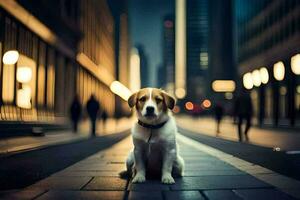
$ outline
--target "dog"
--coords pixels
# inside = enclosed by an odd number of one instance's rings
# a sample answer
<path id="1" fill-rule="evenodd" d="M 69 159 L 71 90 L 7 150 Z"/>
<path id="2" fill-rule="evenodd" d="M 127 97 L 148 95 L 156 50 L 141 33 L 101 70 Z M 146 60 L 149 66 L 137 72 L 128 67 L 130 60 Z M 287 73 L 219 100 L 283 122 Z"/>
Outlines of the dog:
<path id="1" fill-rule="evenodd" d="M 141 183 L 146 181 L 146 174 L 161 174 L 161 182 L 165 184 L 174 184 L 175 181 L 172 175 L 181 177 L 183 176 L 184 166 L 184 160 L 179 155 L 176 140 L 177 127 L 174 119 L 169 110 L 173 109 L 175 105 L 175 99 L 161 89 L 153 88 L 143 88 L 129 97 L 128 102 L 130 108 L 135 108 L 138 120 L 131 129 L 134 147 L 133 151 L 129 154 L 126 161 L 127 171 L 132 174 L 132 183 Z"/>

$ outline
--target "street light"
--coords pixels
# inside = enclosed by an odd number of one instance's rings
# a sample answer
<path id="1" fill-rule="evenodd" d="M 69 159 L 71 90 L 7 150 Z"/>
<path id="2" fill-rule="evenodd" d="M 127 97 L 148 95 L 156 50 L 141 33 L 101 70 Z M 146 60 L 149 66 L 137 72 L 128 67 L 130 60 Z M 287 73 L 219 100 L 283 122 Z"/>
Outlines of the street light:
<path id="1" fill-rule="evenodd" d="M 3 56 L 3 60 L 2 58 L 4 64 L 8 65 L 12 65 L 16 63 L 17 62 L 19 58 L 19 54 L 17 50 L 10 50 L 6 52 L 5 52 Z"/>
<path id="2" fill-rule="evenodd" d="M 130 60 L 130 67 L 129 74 L 130 78 L 129 85 L 130 90 L 134 92 L 139 90 L 141 86 L 140 68 L 140 57 L 139 52 L 137 48 L 133 48 L 131 51 Z"/>
<path id="3" fill-rule="evenodd" d="M 193 103 L 189 101 L 190 102 L 186 102 L 185 105 L 186 110 L 190 110 L 189 111 L 194 109 L 194 107 Z"/>
<path id="4" fill-rule="evenodd" d="M 176 0 L 176 6 L 175 10 L 176 8 L 175 35 L 175 85 L 176 91 L 175 89 L 175 94 L 177 98 L 182 99 L 186 96 L 186 0 Z"/>
<path id="5" fill-rule="evenodd" d="M 17 70 L 17 81 L 21 83 L 28 83 L 32 78 L 32 72 L 31 68 L 26 66 L 21 66 L 23 67 L 18 67 Z"/>
<path id="6" fill-rule="evenodd" d="M 202 103 L 203 107 L 207 109 L 207 108 L 211 107 L 211 101 L 207 99 L 205 99 Z"/>
<path id="7" fill-rule="evenodd" d="M 234 81 L 232 80 L 217 80 L 213 81 L 212 85 L 212 89 L 216 92 L 232 92 L 234 91 L 236 86 Z"/>
<path id="8" fill-rule="evenodd" d="M 176 88 L 175 93 L 176 97 L 180 99 L 184 98 L 186 95 L 186 90 L 183 88 Z"/>
<path id="9" fill-rule="evenodd" d="M 300 54 L 297 54 L 291 58 L 291 68 L 293 73 L 297 75 L 300 75 Z"/>
<path id="10" fill-rule="evenodd" d="M 279 81 L 282 81 L 284 79 L 285 73 L 285 69 L 284 65 L 282 61 L 278 61 L 280 62 L 275 63 L 273 67 L 273 74 L 275 79 Z"/>
<path id="11" fill-rule="evenodd" d="M 111 91 L 117 95 L 119 96 L 126 101 L 127 101 L 130 96 L 132 93 L 128 88 L 118 81 L 113 81 L 110 86 Z"/>
<path id="12" fill-rule="evenodd" d="M 261 81 L 263 84 L 267 84 L 269 80 L 269 76 L 268 71 L 265 67 L 261 67 L 259 71 L 260 71 L 260 77 Z"/>
<path id="13" fill-rule="evenodd" d="M 252 90 L 253 86 L 252 76 L 250 72 L 249 72 L 243 75 L 243 84 L 245 88 L 250 90 L 251 88 Z"/>
<path id="14" fill-rule="evenodd" d="M 22 88 L 17 91 L 17 102 L 16 102 L 18 107 L 28 109 L 32 108 L 31 107 L 31 90 L 30 86 L 26 85 L 23 85 Z"/>
<path id="15" fill-rule="evenodd" d="M 256 69 L 257 70 L 255 70 L 251 73 L 253 84 L 254 86 L 259 87 L 261 84 L 261 80 L 260 71 Z"/>

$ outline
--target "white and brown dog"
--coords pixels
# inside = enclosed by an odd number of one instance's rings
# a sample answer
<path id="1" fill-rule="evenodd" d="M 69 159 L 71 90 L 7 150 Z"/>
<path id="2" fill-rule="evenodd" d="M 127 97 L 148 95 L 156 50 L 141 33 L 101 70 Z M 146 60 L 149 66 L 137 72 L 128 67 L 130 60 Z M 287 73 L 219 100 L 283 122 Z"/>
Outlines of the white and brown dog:
<path id="1" fill-rule="evenodd" d="M 128 103 L 131 108 L 135 107 L 138 119 L 138 122 L 133 125 L 132 132 L 134 150 L 129 155 L 126 162 L 128 172 L 133 171 L 133 183 L 140 183 L 146 181 L 146 170 L 148 175 L 148 173 L 161 174 L 161 179 L 162 183 L 169 184 L 175 183 L 174 179 L 172 175 L 183 176 L 184 161 L 178 154 L 178 149 L 176 139 L 177 127 L 174 119 L 168 109 L 173 109 L 175 102 L 174 98 L 169 95 L 161 89 L 151 88 L 144 88 L 133 94 L 128 98 Z"/>

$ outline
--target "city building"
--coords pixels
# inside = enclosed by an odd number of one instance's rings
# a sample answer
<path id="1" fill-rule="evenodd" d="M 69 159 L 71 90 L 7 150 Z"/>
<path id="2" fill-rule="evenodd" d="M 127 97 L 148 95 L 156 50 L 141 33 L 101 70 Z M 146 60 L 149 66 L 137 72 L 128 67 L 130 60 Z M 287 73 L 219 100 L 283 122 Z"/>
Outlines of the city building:
<path id="1" fill-rule="evenodd" d="M 165 16 L 163 22 L 163 45 L 162 43 L 163 49 L 163 63 L 161 67 L 159 69 L 159 76 L 160 86 L 164 88 L 169 94 L 174 95 L 175 95 L 175 29 L 174 16 Z"/>
<path id="2" fill-rule="evenodd" d="M 140 44 L 136 44 L 135 47 L 139 56 L 139 61 L 140 73 L 139 77 L 140 77 L 141 88 L 148 87 L 150 87 L 150 82 L 149 77 L 150 71 L 148 61 L 148 57 L 145 51 L 145 49 L 144 45 Z"/>
<path id="3" fill-rule="evenodd" d="M 255 118 L 258 124 L 262 125 L 281 126 L 300 126 L 300 117 L 299 113 L 300 101 L 300 82 L 299 73 L 300 51 L 299 47 L 300 35 L 300 1 L 294 0 L 276 0 L 272 1 L 262 0 L 235 0 L 235 18 L 238 40 L 237 45 L 238 69 L 241 82 L 245 88 L 249 90 L 253 101 Z"/>
<path id="4" fill-rule="evenodd" d="M 126 0 L 121 1 L 117 0 L 109 0 L 108 3 L 112 11 L 114 18 L 115 35 L 114 33 L 115 41 L 115 53 L 116 75 L 116 79 L 129 89 L 129 73 L 130 69 L 129 67 L 130 49 L 129 45 L 130 41 L 129 42 L 128 19 L 128 1 Z M 128 106 L 127 102 L 118 96 L 116 96 L 116 102 L 115 106 L 116 111 L 115 116 L 117 117 L 122 116 L 125 114 L 127 115 L 131 113 Z"/>
<path id="5" fill-rule="evenodd" d="M 186 3 L 186 62 L 187 91 L 185 99 L 199 103 L 207 96 L 207 92 L 209 88 L 208 69 L 209 54 L 208 50 L 209 30 L 209 25 L 208 0 L 187 0 Z"/>
<path id="6" fill-rule="evenodd" d="M 193 104 L 193 112 L 201 113 L 208 110 L 218 102 L 222 102 L 229 112 L 232 105 L 227 106 L 234 95 L 231 93 L 235 91 L 236 67 L 234 57 L 233 34 L 234 28 L 232 18 L 232 8 L 233 10 L 232 0 L 226 0 L 222 1 L 214 0 L 185 0 L 187 1 L 177 0 L 176 5 L 175 50 L 175 96 L 183 100 L 179 102 L 182 107 L 188 102 Z M 178 93 L 179 81 L 182 85 L 183 92 Z M 210 102 L 208 107 L 203 106 L 203 102 Z M 187 31 L 182 33 L 182 29 Z M 171 51 L 169 47 L 168 51 Z"/>
<path id="7" fill-rule="evenodd" d="M 209 66 L 208 71 L 209 75 L 208 76 L 210 87 L 207 92 L 207 96 L 214 101 L 213 103 L 219 102 L 223 104 L 230 104 L 230 100 L 232 97 L 232 93 L 235 89 L 236 71 L 236 67 L 234 59 L 234 53 L 233 32 L 234 28 L 233 23 L 233 7 L 232 0 L 209 0 L 209 38 L 208 36 L 209 50 L 208 48 L 209 56 L 208 64 Z M 200 57 L 201 61 L 206 63 L 206 59 Z"/>
<path id="8" fill-rule="evenodd" d="M 35 2 L 22 0 L 16 1 L 10 1 L 0 0 L 0 22 L 1 26 L 0 35 L 0 83 L 1 121 L 48 122 L 62 121 L 68 117 L 70 104 L 75 95 L 78 94 L 83 105 L 93 93 L 110 116 L 115 114 L 115 104 L 116 94 L 122 96 L 122 91 L 111 91 L 111 84 L 118 80 L 126 82 L 126 77 L 128 51 L 126 51 L 128 43 L 127 20 L 125 15 L 121 15 L 121 22 L 119 47 L 118 63 L 124 67 L 117 75 L 115 48 L 115 26 L 114 19 L 109 6 L 105 0 L 59 0 L 49 1 L 43 0 Z"/>

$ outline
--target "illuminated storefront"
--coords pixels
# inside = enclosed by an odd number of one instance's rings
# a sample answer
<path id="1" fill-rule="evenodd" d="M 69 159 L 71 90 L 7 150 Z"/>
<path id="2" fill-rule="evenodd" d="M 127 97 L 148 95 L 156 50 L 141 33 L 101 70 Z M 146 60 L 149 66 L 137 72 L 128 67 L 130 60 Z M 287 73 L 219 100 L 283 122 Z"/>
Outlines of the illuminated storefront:
<path id="1" fill-rule="evenodd" d="M 115 114 L 115 98 L 119 91 L 111 91 L 110 86 L 116 78 L 114 42 L 114 21 L 106 1 L 99 1 L 97 7 L 92 0 L 82 1 L 78 0 L 74 1 L 70 8 L 66 7 L 66 11 L 60 10 L 65 21 L 60 22 L 51 26 L 46 26 L 37 16 L 33 16 L 30 11 L 25 8 L 31 2 L 26 2 L 22 5 L 13 0 L 10 4 L 0 0 L 0 82 L 0 104 L 1 108 L 0 121 L 30 121 L 49 122 L 65 120 L 69 115 L 69 107 L 75 95 L 79 95 L 81 103 L 85 105 L 90 96 L 94 94 L 110 117 Z M 76 28 L 70 28 L 58 23 L 67 23 L 72 24 L 77 24 Z M 127 52 L 122 51 L 122 64 L 126 63 Z M 49 1 L 48 10 L 54 9 L 55 5 Z M 91 18 L 98 20 L 98 25 L 92 23 Z M 75 12 L 80 7 L 81 15 Z M 126 66 L 121 73 L 126 74 Z M 26 25 L 24 19 L 30 19 Z M 122 46 L 126 42 L 122 40 Z M 129 38 L 123 36 L 124 40 Z"/>
<path id="2" fill-rule="evenodd" d="M 281 127 L 296 126 L 300 126 L 300 107 L 299 92 L 300 76 L 300 50 L 299 46 L 300 34 L 300 1 L 267 1 L 255 0 L 251 1 L 251 6 L 252 10 L 248 7 L 244 7 L 247 2 L 242 0 L 237 0 L 236 13 L 238 40 L 237 45 L 239 72 L 243 80 L 243 86 L 251 92 L 255 113 L 255 117 L 259 125 L 283 126 Z"/>

